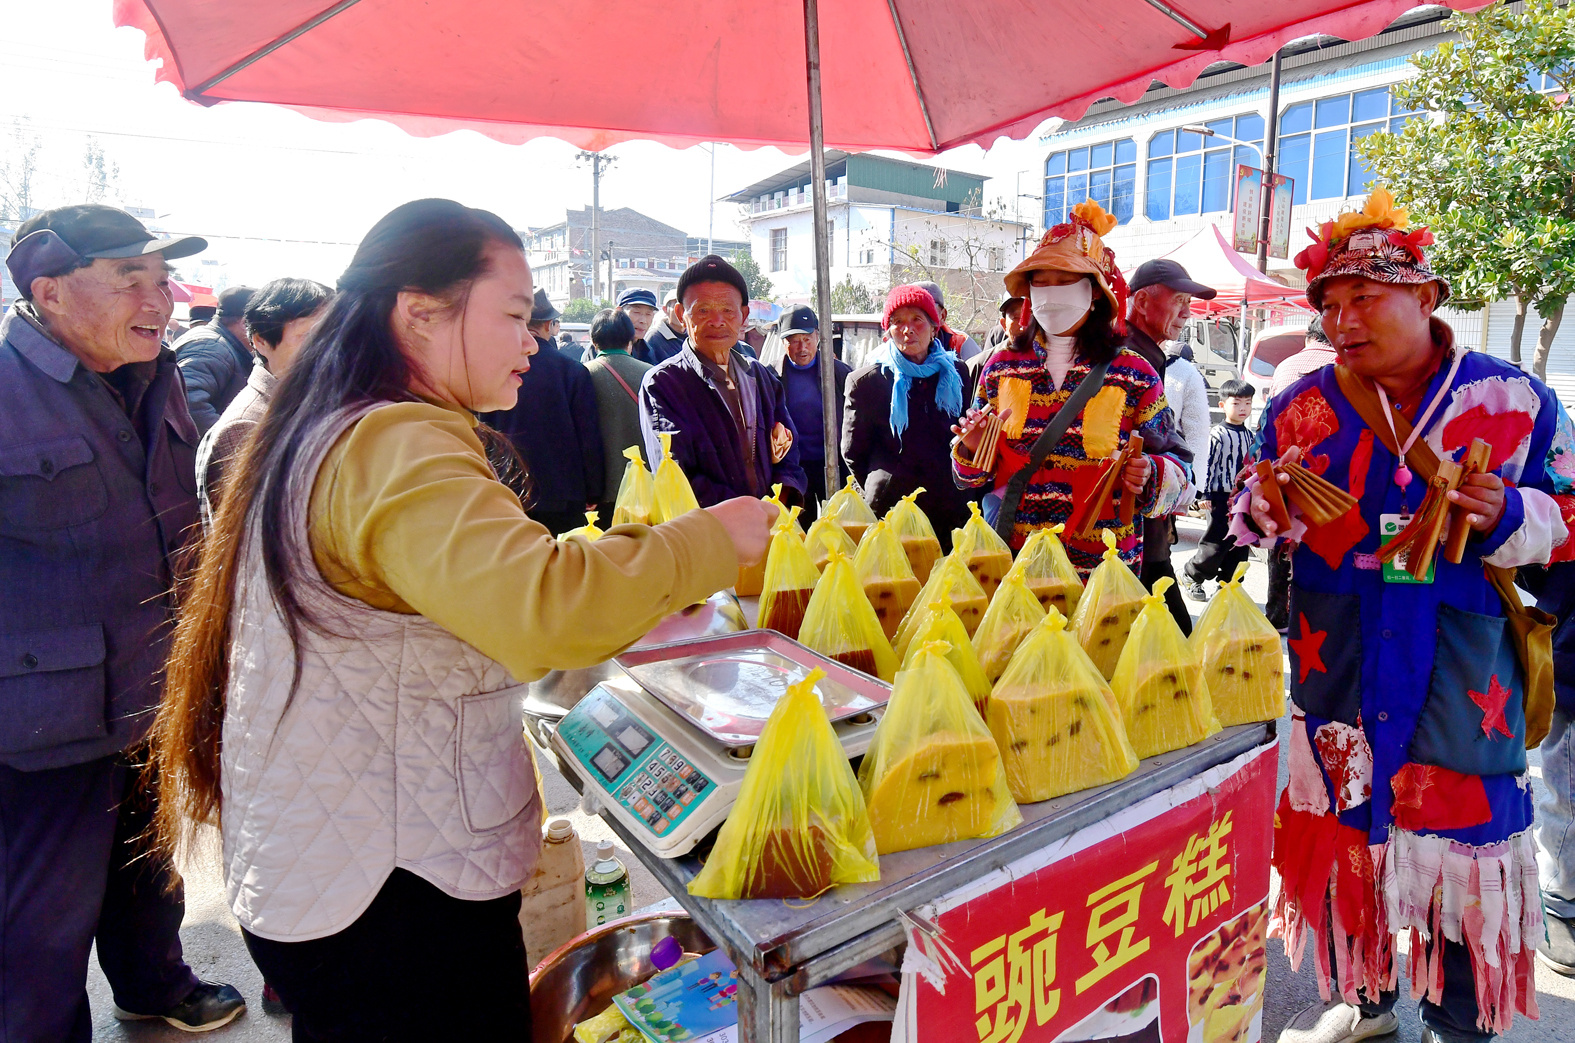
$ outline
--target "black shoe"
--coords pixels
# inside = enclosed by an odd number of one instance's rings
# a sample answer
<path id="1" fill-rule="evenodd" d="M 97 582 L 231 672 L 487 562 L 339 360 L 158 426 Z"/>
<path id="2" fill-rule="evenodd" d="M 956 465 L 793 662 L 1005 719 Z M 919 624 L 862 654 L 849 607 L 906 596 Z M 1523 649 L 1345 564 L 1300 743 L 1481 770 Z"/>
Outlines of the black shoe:
<path id="1" fill-rule="evenodd" d="M 198 985 L 181 1003 L 161 1013 L 139 1013 L 127 1011 L 115 1005 L 113 1012 L 116 1018 L 124 1021 L 163 1020 L 176 1029 L 189 1032 L 204 1032 L 216 1029 L 228 1024 L 246 1010 L 244 998 L 232 985 L 199 981 Z"/>
<path id="2" fill-rule="evenodd" d="M 1183 573 L 1178 579 L 1178 585 L 1185 596 L 1193 601 L 1202 602 L 1207 602 L 1208 598 L 1202 583 Z"/>
<path id="3" fill-rule="evenodd" d="M 1539 959 L 1551 969 L 1562 975 L 1575 978 L 1575 921 L 1561 918 L 1545 910 L 1544 919 L 1546 937 L 1538 940 L 1536 948 Z"/>

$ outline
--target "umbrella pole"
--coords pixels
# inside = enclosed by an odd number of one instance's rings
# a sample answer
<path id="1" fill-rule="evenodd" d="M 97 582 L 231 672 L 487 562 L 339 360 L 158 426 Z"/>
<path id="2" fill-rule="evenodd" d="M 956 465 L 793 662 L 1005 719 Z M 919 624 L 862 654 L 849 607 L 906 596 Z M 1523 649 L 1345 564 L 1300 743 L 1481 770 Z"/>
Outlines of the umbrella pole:
<path id="1" fill-rule="evenodd" d="M 807 79 L 817 296 L 816 309 L 820 325 L 819 372 L 822 392 L 823 442 L 825 453 L 824 489 L 827 497 L 838 487 L 840 443 L 838 432 L 840 418 L 836 414 L 834 338 L 831 319 L 830 244 L 827 228 L 828 210 L 821 97 L 821 78 L 817 0 L 803 0 L 807 67 Z"/>

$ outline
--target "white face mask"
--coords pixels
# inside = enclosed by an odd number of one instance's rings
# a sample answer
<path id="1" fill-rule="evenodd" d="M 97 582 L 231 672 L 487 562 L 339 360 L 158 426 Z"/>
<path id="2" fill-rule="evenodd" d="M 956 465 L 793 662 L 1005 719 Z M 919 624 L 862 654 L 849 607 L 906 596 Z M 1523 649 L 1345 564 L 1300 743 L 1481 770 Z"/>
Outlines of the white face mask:
<path id="1" fill-rule="evenodd" d="M 1047 334 L 1060 335 L 1078 323 L 1091 308 L 1093 284 L 1085 277 L 1072 284 L 1056 286 L 1030 286 L 1031 311 L 1040 326 Z"/>

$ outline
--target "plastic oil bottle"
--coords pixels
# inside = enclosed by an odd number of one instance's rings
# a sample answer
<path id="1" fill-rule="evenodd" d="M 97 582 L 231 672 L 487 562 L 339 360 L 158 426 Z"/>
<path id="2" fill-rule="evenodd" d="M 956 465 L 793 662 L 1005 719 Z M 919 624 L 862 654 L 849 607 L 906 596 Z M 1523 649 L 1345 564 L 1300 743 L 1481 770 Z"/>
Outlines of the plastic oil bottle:
<path id="1" fill-rule="evenodd" d="M 539 860 L 533 873 L 522 889 L 522 899 L 519 917 L 523 930 L 528 959 L 535 964 L 583 931 L 579 902 L 585 866 L 581 844 L 569 818 L 554 818 L 548 823 Z"/>
<path id="2" fill-rule="evenodd" d="M 626 868 L 615 855 L 612 841 L 601 841 L 597 846 L 595 862 L 584 874 L 585 890 L 586 924 L 588 929 L 628 915 L 631 905 L 631 886 Z"/>

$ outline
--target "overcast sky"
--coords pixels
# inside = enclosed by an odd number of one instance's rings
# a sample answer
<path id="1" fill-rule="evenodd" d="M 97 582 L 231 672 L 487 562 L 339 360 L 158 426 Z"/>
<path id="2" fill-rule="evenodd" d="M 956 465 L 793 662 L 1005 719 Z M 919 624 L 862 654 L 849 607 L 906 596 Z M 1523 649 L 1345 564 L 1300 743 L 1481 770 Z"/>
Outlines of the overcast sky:
<path id="1" fill-rule="evenodd" d="M 394 205 L 421 196 L 443 196 L 495 211 L 517 227 L 552 224 L 591 201 L 590 175 L 569 144 L 547 137 L 514 147 L 465 131 L 430 139 L 414 138 L 376 119 L 346 124 L 320 123 L 282 107 L 232 103 L 206 108 L 184 101 L 169 84 L 154 84 L 154 67 L 142 58 L 142 33 L 112 27 L 111 0 L 0 0 L 0 26 L 4 26 L 4 57 L 0 59 L 0 150 L 10 150 L 13 121 L 19 118 L 43 140 L 35 198 L 42 206 L 81 201 L 85 187 L 83 156 L 91 134 L 119 169 L 123 202 L 152 208 L 165 231 L 210 236 L 209 259 L 220 262 L 229 281 L 255 283 L 286 274 L 335 280 L 366 228 Z M 706 235 L 711 157 L 703 146 L 680 151 L 646 141 L 611 148 L 618 161 L 603 178 L 602 206 L 628 206 L 696 235 Z M 986 198 L 1013 196 L 1017 171 L 1038 167 L 1041 144 L 1002 142 L 988 152 L 971 145 L 942 156 L 939 163 L 997 178 L 987 186 Z M 728 194 L 801 159 L 770 148 L 747 151 L 721 145 L 716 151 L 716 196 Z M 715 236 L 740 237 L 735 204 L 718 203 L 715 210 Z M 1035 192 L 1032 174 L 1023 174 L 1022 192 Z"/>

